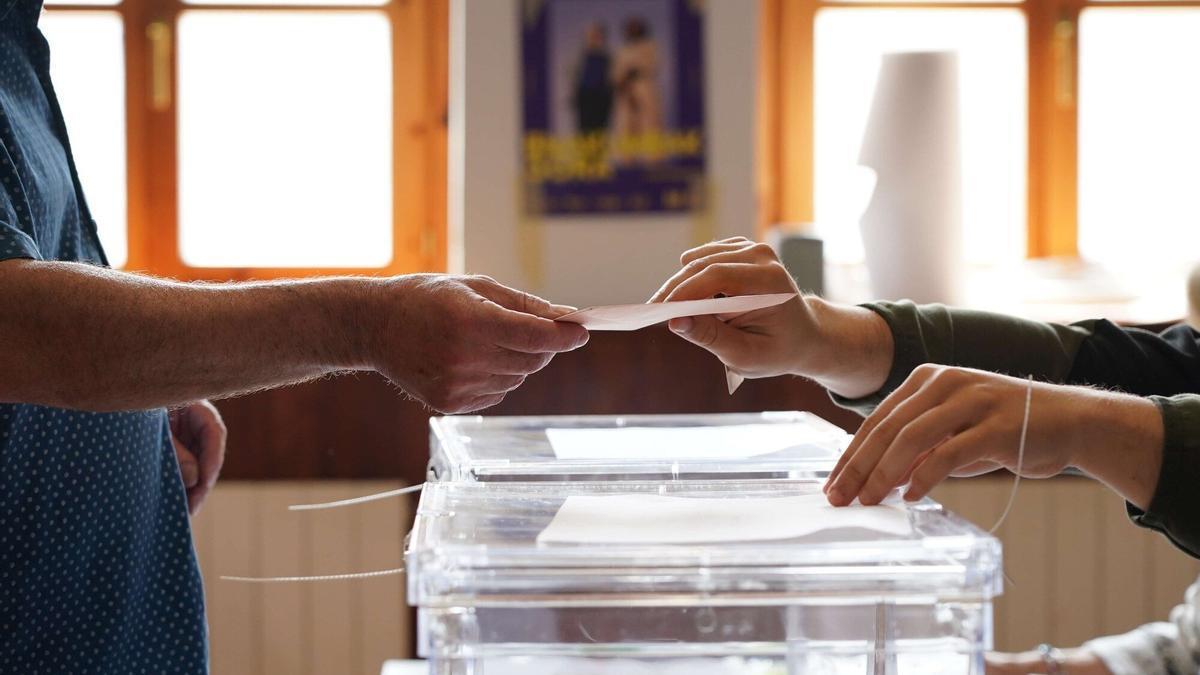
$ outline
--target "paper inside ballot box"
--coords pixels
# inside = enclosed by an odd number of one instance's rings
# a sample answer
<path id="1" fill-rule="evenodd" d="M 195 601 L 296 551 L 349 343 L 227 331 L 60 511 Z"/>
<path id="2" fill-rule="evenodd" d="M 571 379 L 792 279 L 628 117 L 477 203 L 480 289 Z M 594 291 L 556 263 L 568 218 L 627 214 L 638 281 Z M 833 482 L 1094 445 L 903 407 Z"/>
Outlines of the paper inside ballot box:
<path id="1" fill-rule="evenodd" d="M 894 536 L 908 536 L 913 530 L 905 507 L 889 504 L 866 506 L 857 504 L 841 507 L 831 506 L 823 493 L 780 497 L 700 498 L 644 494 L 603 495 L 599 496 L 577 495 L 568 496 L 550 523 L 536 538 L 539 543 L 634 544 L 694 544 L 793 539 L 828 530 L 858 528 Z"/>

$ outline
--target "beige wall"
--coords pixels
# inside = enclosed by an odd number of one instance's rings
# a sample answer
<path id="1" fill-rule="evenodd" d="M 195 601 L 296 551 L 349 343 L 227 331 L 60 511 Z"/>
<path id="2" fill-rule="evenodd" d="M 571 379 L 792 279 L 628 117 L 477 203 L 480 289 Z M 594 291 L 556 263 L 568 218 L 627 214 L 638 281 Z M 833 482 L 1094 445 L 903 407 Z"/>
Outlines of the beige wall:
<path id="1" fill-rule="evenodd" d="M 205 578 L 213 675 L 338 675 L 379 674 L 382 661 L 411 653 L 409 615 L 404 596 L 404 575 L 321 583 L 247 584 L 219 580 L 220 575 L 265 576 L 326 574 L 402 567 L 403 538 L 412 525 L 409 496 L 347 508 L 307 512 L 288 512 L 287 505 L 326 501 L 387 490 L 399 485 L 379 482 L 228 482 L 220 484 L 194 522 L 194 538 Z"/>
<path id="2" fill-rule="evenodd" d="M 378 673 L 383 659 L 411 654 L 409 616 L 404 596 L 404 576 L 310 584 L 251 585 L 220 581 L 218 575 L 305 575 L 400 567 L 403 539 L 411 524 L 412 502 L 405 498 L 334 510 L 300 513 L 286 511 L 289 504 L 332 500 L 390 489 L 396 484 L 377 482 L 245 483 L 229 482 L 221 484 L 195 522 L 195 540 L 206 580 L 214 675 Z M 1093 636 L 1122 631 L 1144 622 L 1164 618 L 1200 570 L 1200 564 L 1176 550 L 1159 536 L 1129 524 L 1121 501 L 1090 480 L 1023 481 L 1014 511 L 999 533 L 1005 548 L 1005 569 L 1012 582 L 996 604 L 996 645 L 1003 650 L 1025 649 L 1044 641 L 1070 646 Z M 938 489 L 936 498 L 983 527 L 989 527 L 1002 511 L 1011 483 L 1006 477 L 952 481 Z"/>

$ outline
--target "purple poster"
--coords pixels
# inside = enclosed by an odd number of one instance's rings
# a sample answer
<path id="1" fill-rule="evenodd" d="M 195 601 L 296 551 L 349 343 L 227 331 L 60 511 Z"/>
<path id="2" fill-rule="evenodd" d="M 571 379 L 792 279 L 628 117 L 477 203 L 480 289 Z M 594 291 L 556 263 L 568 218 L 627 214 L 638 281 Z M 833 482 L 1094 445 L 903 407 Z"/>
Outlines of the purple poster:
<path id="1" fill-rule="evenodd" d="M 692 211 L 704 208 L 705 182 L 703 0 L 522 0 L 523 129 L 522 154 L 526 210 L 545 215 Z"/>

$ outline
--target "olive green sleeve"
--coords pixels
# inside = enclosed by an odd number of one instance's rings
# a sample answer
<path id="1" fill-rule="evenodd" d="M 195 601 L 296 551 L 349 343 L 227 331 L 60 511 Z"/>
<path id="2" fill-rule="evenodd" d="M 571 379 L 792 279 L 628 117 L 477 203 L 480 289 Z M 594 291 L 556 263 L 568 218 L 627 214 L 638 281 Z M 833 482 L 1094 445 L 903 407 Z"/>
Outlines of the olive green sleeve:
<path id="1" fill-rule="evenodd" d="M 1069 326 L 1039 322 L 988 312 L 950 308 L 940 304 L 918 305 L 908 301 L 870 303 L 863 306 L 879 314 L 888 324 L 894 339 L 893 365 L 885 384 L 875 393 L 859 399 L 848 399 L 834 395 L 835 403 L 867 415 L 919 365 L 927 363 L 967 367 L 1054 382 L 1063 382 L 1070 371 L 1079 345 L 1092 333 L 1087 325 Z"/>
<path id="2" fill-rule="evenodd" d="M 1159 407 L 1163 417 L 1164 435 L 1162 464 L 1155 490 L 1148 511 L 1143 511 L 1127 502 L 1127 511 L 1135 523 L 1164 534 L 1177 546 L 1195 557 L 1200 557 L 1200 394 L 1180 394 L 1171 397 L 1157 396 L 1150 397 Z"/>

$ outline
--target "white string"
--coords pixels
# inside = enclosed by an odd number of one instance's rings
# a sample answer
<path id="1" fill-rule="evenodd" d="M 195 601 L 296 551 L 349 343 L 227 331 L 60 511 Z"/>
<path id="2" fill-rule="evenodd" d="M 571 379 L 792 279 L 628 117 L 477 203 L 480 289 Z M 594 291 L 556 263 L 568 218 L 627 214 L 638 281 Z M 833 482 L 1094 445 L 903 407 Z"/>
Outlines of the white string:
<path id="1" fill-rule="evenodd" d="M 996 523 L 987 531 L 993 535 L 1006 520 L 1014 504 L 1021 478 L 1031 406 L 1031 401 L 1033 386 L 1033 379 L 1031 374 L 1027 379 L 1027 384 L 1023 420 L 1020 437 L 1017 462 L 1015 470 L 1015 476 L 1006 506 Z"/>
<path id="2" fill-rule="evenodd" d="M 424 487 L 424 483 L 369 495 L 323 503 L 292 505 L 287 508 L 291 511 L 318 510 L 335 508 L 369 502 L 421 491 Z"/>
<path id="3" fill-rule="evenodd" d="M 247 583 L 285 583 L 330 581 L 360 579 L 403 574 L 406 569 L 402 567 L 390 569 L 364 572 L 328 575 L 275 577 L 262 577 L 220 576 L 220 580 Z"/>

